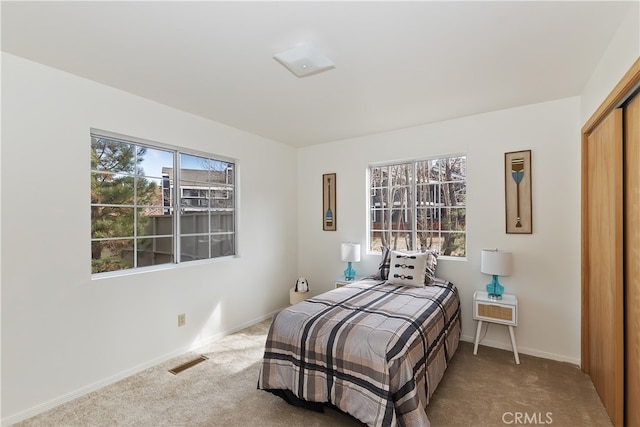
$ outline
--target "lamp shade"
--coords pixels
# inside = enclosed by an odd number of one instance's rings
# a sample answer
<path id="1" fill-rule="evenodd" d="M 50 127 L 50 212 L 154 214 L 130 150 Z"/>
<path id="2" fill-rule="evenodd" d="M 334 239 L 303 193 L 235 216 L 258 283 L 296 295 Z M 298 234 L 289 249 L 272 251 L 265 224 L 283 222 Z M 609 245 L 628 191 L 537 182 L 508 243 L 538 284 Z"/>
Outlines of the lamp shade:
<path id="1" fill-rule="evenodd" d="M 503 251 L 496 249 L 482 249 L 481 266 L 481 272 L 487 274 L 499 276 L 509 276 L 512 272 L 512 253 L 508 251 Z"/>
<path id="2" fill-rule="evenodd" d="M 341 248 L 341 260 L 344 262 L 360 262 L 360 255 L 361 251 L 360 244 L 354 243 L 342 243 Z"/>

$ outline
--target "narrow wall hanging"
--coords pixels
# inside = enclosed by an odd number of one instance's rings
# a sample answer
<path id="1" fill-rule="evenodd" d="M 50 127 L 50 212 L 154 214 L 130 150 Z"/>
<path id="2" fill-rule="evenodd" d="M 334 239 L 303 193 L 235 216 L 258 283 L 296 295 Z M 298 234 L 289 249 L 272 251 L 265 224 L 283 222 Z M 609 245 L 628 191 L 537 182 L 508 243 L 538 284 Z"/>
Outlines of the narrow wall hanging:
<path id="1" fill-rule="evenodd" d="M 329 174 L 323 174 L 323 231 L 336 231 L 336 173 L 331 173 Z"/>
<path id="2" fill-rule="evenodd" d="M 506 233 L 519 234 L 532 234 L 532 207 L 531 172 L 531 150 L 520 151 L 505 153 L 505 202 L 506 224 Z"/>

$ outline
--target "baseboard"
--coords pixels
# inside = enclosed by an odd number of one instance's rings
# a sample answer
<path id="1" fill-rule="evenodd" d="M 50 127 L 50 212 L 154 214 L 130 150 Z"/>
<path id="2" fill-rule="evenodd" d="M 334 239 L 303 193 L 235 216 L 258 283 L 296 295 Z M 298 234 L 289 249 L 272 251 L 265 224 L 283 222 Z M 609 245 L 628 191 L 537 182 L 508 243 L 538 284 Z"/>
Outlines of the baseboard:
<path id="1" fill-rule="evenodd" d="M 1 426 L 8 426 L 20 422 L 90 393 L 128 377 L 200 347 L 216 341 L 228 335 L 238 332 L 243 329 L 272 317 L 280 310 L 275 311 L 243 323 L 228 330 L 215 334 L 197 342 L 193 343 L 124 371 L 91 384 L 28 409 L 2 419 Z"/>
<path id="2" fill-rule="evenodd" d="M 518 345 L 518 354 L 525 354 L 546 359 L 569 363 L 579 367 L 581 364 L 581 359 L 553 353 L 546 352 Z M 512 352 L 511 344 L 503 342 L 491 340 L 483 339 L 480 344 L 481 345 L 506 350 Z M 472 336 L 462 335 L 460 340 L 468 342 L 474 343 L 476 337 Z"/>

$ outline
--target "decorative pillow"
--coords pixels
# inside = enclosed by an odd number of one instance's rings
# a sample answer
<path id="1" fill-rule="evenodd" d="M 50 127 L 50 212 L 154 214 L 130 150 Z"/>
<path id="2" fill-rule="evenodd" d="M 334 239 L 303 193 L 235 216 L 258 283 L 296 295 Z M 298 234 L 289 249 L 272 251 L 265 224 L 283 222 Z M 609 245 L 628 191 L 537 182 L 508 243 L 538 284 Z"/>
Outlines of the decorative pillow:
<path id="1" fill-rule="evenodd" d="M 379 280 L 387 280 L 389 272 L 390 266 L 390 261 L 389 257 L 390 255 L 390 251 L 388 247 L 384 246 L 381 249 L 382 254 L 380 263 L 378 269 L 377 273 L 371 276 L 372 279 Z"/>
<path id="2" fill-rule="evenodd" d="M 437 261 L 437 257 L 438 255 L 436 250 L 430 249 L 425 252 L 427 255 L 427 261 L 425 271 L 425 285 L 430 285 L 434 284 L 436 276 L 435 271 L 436 273 Z"/>
<path id="3" fill-rule="evenodd" d="M 388 276 L 387 283 L 407 286 L 422 287 L 425 285 L 426 268 L 428 253 L 404 253 L 395 251 L 391 251 L 390 256 L 390 268 Z"/>

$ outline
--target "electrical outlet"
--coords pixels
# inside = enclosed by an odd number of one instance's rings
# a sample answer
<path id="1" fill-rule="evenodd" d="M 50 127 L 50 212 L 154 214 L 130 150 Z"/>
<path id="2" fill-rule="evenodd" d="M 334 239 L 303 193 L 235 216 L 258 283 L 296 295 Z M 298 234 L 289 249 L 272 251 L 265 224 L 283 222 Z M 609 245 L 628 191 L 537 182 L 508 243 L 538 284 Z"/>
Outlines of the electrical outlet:
<path id="1" fill-rule="evenodd" d="M 180 327 L 185 326 L 186 322 L 186 315 L 183 313 L 178 315 L 178 327 Z"/>

